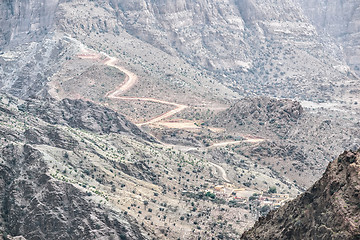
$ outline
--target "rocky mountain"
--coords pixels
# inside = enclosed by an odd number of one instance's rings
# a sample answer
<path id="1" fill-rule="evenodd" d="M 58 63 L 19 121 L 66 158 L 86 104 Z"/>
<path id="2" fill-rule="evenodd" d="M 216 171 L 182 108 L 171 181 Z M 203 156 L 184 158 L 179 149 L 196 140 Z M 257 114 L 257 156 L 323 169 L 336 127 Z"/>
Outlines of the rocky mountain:
<path id="1" fill-rule="evenodd" d="M 340 52 L 337 54 L 343 54 L 348 65 L 359 74 L 360 68 L 360 62 L 359 58 L 360 50 L 359 34 L 360 24 L 360 7 L 359 2 L 355 0 L 345 1 L 335 0 L 337 1 L 328 1 L 300 0 L 298 1 L 303 9 L 305 14 L 321 34 L 329 36 L 335 39 L 340 46 Z"/>
<path id="2" fill-rule="evenodd" d="M 8 144 L 2 146 L 0 157 L 1 161 L 0 168 L 0 183 L 2 191 L 0 199 L 1 205 L 1 229 L 2 235 L 1 239 L 8 239 L 8 235 L 13 236 L 22 236 L 26 239 L 139 239 L 147 239 L 142 234 L 135 220 L 121 213 L 94 203 L 86 193 L 69 183 L 53 179 L 47 172 L 49 170 L 42 153 L 29 145 Z"/>
<path id="3" fill-rule="evenodd" d="M 55 101 L 52 99 L 28 99 L 18 108 L 22 111 L 37 116 L 47 123 L 54 124 L 65 125 L 103 134 L 116 133 L 126 133 L 140 137 L 147 141 L 154 142 L 154 139 L 139 129 L 136 125 L 129 121 L 122 115 L 112 110 L 95 104 L 90 102 L 86 102 L 82 100 L 75 100 L 65 99 L 61 101 Z"/>
<path id="4" fill-rule="evenodd" d="M 294 200 L 288 203 L 284 206 L 262 218 L 256 223 L 254 227 L 243 234 L 242 239 L 355 239 L 360 239 L 359 212 L 359 186 L 360 180 L 359 176 L 360 166 L 360 151 L 346 151 L 334 161 L 330 163 L 322 178 L 314 184 L 311 188 Z"/>
<path id="5" fill-rule="evenodd" d="M 261 215 L 299 194 L 314 183 L 338 152 L 359 147 L 360 125 L 358 62 L 358 5 L 356 1 L 268 0 L 65 0 L 45 0 L 11 1 L 0 1 L 0 167 L 1 203 L 0 232 L 4 239 L 19 236 L 31 239 L 53 239 L 59 236 L 63 239 L 180 239 L 237 239 Z"/>
<path id="6" fill-rule="evenodd" d="M 215 186 L 225 183 L 232 189 L 244 182 L 253 174 L 252 163 L 247 160 L 237 169 L 239 182 L 235 183 L 235 178 L 228 179 L 227 174 L 232 177 L 231 166 L 213 164 L 214 159 L 210 159 L 201 152 L 213 151 L 204 149 L 199 153 L 192 154 L 156 141 L 121 115 L 107 108 L 80 100 L 29 99 L 21 100 L 1 93 L 0 98 L 0 163 L 1 205 L 0 234 L 6 239 L 11 237 L 22 236 L 28 239 L 86 239 L 90 238 L 107 239 L 177 239 L 208 238 L 219 236 L 238 238 L 245 229 L 251 226 L 260 212 L 260 207 L 249 209 L 249 203 L 235 204 L 232 194 L 226 197 L 212 193 Z M 266 169 L 258 169 L 252 183 L 264 189 L 276 184 L 278 191 L 295 196 L 300 189 L 286 179 L 281 179 Z"/>
<path id="7" fill-rule="evenodd" d="M 51 148 L 74 152 L 79 151 L 81 144 L 78 139 L 63 128 L 81 129 L 102 134 L 111 132 L 126 134 L 148 140 L 147 135 L 120 115 L 104 108 L 100 110 L 98 106 L 80 101 L 53 102 L 53 100 L 40 101 L 36 99 L 30 99 L 25 102 L 5 95 L 1 95 L 0 113 L 1 119 L 0 135 L 1 147 L 0 154 L 1 211 L 0 229 L 2 237 L 13 236 L 22 236 L 26 239 L 87 239 L 91 238 L 104 239 L 146 239 L 135 220 L 129 216 L 108 206 L 102 206 L 87 192 L 67 180 L 56 178 L 51 173 L 52 166 L 49 162 L 49 155 L 35 146 L 47 146 Z M 77 111 L 85 118 L 81 120 L 74 114 L 68 118 L 69 112 L 76 106 Z M 63 152 L 64 156 L 69 157 L 68 153 Z M 46 111 L 41 108 L 46 105 Z M 96 154 L 100 152 L 92 149 Z M 50 158 L 51 163 L 55 158 Z M 102 116 L 107 113 L 107 117 Z"/>
<path id="8" fill-rule="evenodd" d="M 255 159 L 261 160 L 262 164 L 271 166 L 271 168 L 306 188 L 312 185 L 315 180 L 321 177 L 323 170 L 328 163 L 329 159 L 335 159 L 337 152 L 347 149 L 355 149 L 359 148 L 360 133 L 357 122 L 344 118 L 343 113 L 332 112 L 328 112 L 328 116 L 323 116 L 315 113 L 303 108 L 299 102 L 287 99 L 276 99 L 264 97 L 258 97 L 256 98 L 245 98 L 236 102 L 226 110 L 220 112 L 209 120 L 206 124 L 226 129 L 227 133 L 235 136 L 239 133 L 260 137 L 267 140 L 259 143 L 259 144 L 243 151 Z"/>
<path id="9" fill-rule="evenodd" d="M 126 1 L 118 0 L 100 1 L 54 1 L 14 1 L 1 3 L 0 8 L 2 15 L 2 45 L 3 52 L 1 59 L 3 67 L 1 73 L 2 79 L 0 87 L 19 97 L 44 94 L 43 90 L 52 76 L 61 69 L 66 59 L 73 57 L 77 44 L 68 41 L 65 37 L 70 36 L 97 50 L 112 49 L 113 53 L 127 61 L 140 72 L 156 64 L 158 74 L 164 64 L 149 56 L 155 55 L 172 63 L 184 61 L 189 65 L 180 67 L 187 72 L 201 70 L 209 74 L 209 77 L 242 95 L 256 95 L 281 96 L 311 100 L 334 100 L 341 96 L 341 86 L 358 86 L 348 80 L 355 79 L 347 65 L 347 61 L 355 70 L 356 50 L 347 58 L 333 52 L 341 52 L 337 43 L 324 37 L 315 23 L 319 21 L 310 17 L 320 15 L 305 6 L 315 6 L 308 1 L 296 2 L 291 0 L 273 1 L 269 0 L 219 1 L 175 1 L 150 1 L 146 0 Z M 352 20 L 344 16 L 352 27 L 348 28 L 354 37 L 357 33 L 356 17 Z M 343 16 L 348 13 L 345 8 L 356 9 L 356 3 L 344 6 Z M 346 42 L 356 42 L 356 37 L 349 38 Z M 166 70 L 176 72 L 172 68 L 170 63 Z M 348 43 L 348 49 L 357 44 Z M 147 48 L 146 52 L 138 50 Z M 162 79 L 162 75 L 155 78 Z"/>

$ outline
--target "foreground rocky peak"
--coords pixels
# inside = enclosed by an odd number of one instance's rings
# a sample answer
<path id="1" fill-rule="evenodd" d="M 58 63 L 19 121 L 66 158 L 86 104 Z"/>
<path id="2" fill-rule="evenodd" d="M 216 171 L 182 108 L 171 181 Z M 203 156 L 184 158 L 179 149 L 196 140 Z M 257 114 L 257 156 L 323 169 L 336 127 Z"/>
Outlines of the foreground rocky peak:
<path id="1" fill-rule="evenodd" d="M 52 178 L 48 173 L 48 167 L 43 159 L 44 155 L 30 145 L 9 144 L 0 148 L 0 186 L 2 190 L 0 196 L 1 210 L 0 225 L 1 239 L 13 239 L 8 236 L 22 236 L 26 239 L 146 239 L 141 235 L 140 230 L 133 219 L 121 213 L 112 210 L 103 206 L 98 205 L 85 193 L 70 183 L 59 181 Z"/>
<path id="2" fill-rule="evenodd" d="M 253 228 L 243 234 L 242 239 L 354 239 L 360 239 L 360 203 L 359 199 L 360 191 L 360 149 L 356 152 L 346 151 L 334 161 L 330 163 L 322 178 L 314 184 L 311 188 L 294 200 L 277 210 L 269 213 L 266 217 L 260 219 Z"/>

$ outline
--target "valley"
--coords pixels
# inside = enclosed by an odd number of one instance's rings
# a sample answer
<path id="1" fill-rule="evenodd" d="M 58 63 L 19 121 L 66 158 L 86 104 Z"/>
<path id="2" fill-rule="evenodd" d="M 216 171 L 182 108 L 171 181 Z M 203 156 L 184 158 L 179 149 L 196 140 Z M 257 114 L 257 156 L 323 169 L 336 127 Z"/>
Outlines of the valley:
<path id="1" fill-rule="evenodd" d="M 264 219 L 285 220 L 290 234 L 294 218 L 307 227 L 315 225 L 317 234 L 333 234 L 314 223 L 308 224 L 305 216 L 312 217 L 316 207 L 306 200 L 310 192 L 326 202 L 333 197 L 316 192 L 331 169 L 352 169 L 340 159 L 352 159 L 360 145 L 360 93 L 358 61 L 359 9 L 355 1 L 340 2 L 301 0 L 176 1 L 124 0 L 36 0 L 24 1 L 16 0 L 0 3 L 0 91 L 0 187 L 0 240 L 17 239 L 138 239 L 267 239 L 273 232 Z M 347 201 L 346 192 L 337 188 L 336 180 L 329 188 L 336 188 L 339 193 L 338 198 Z M 348 229 L 339 231 L 348 236 L 355 233 Z M 302 218 L 285 213 L 288 208 Z M 330 205 L 337 211 L 347 212 L 336 205 Z M 308 210 L 300 211 L 304 202 Z M 347 149 L 348 155 L 337 156 Z M 321 219 L 330 229 L 334 226 Z M 343 9 L 336 14 L 336 6 Z M 274 229 L 283 229 L 275 223 Z"/>
<path id="2" fill-rule="evenodd" d="M 250 209 L 251 215 L 256 218 L 268 210 L 276 208 L 294 197 L 312 183 L 313 179 L 320 175 L 327 161 L 312 162 L 320 153 L 315 154 L 314 157 L 306 157 L 296 150 L 288 153 L 290 158 L 295 157 L 290 162 L 290 166 L 286 164 L 280 165 L 281 169 L 275 164 L 283 155 L 269 157 L 269 153 L 264 154 L 260 153 L 268 146 L 286 143 L 288 146 L 279 148 L 296 148 L 292 140 L 280 140 L 284 134 L 290 136 L 288 130 L 277 132 L 271 125 L 285 124 L 290 126 L 294 124 L 305 130 L 302 122 L 307 125 L 309 121 L 313 124 L 324 125 L 319 119 L 315 120 L 313 114 L 309 112 L 303 117 L 304 110 L 298 103 L 286 100 L 275 100 L 268 98 L 247 98 L 248 103 L 241 103 L 246 109 L 233 111 L 232 108 L 238 105 L 224 107 L 226 106 L 220 102 L 209 102 L 208 105 L 215 106 L 211 113 L 209 108 L 200 108 L 189 104 L 185 105 L 145 96 L 133 95 L 129 91 L 135 89 L 142 80 L 134 73 L 117 65 L 117 59 L 106 54 L 86 51 L 73 56 L 82 60 L 92 60 L 94 65 L 105 65 L 119 70 L 118 79 L 114 89 L 104 94 L 101 99 L 110 99 L 103 105 L 110 106 L 112 101 L 139 102 L 138 107 L 154 113 L 151 107 L 157 109 L 159 105 L 148 106 L 144 104 L 150 102 L 173 107 L 166 110 L 160 115 L 152 117 L 146 120 L 136 119 L 136 115 L 127 116 L 134 121 L 138 127 L 151 134 L 164 149 L 171 149 L 208 162 L 208 167 L 213 171 L 210 176 L 216 177 L 219 185 L 211 184 L 200 192 L 183 188 L 181 195 L 197 199 L 199 194 L 207 194 L 224 203 L 229 203 L 242 206 L 246 209 Z M 246 108 L 249 103 L 261 109 L 263 104 L 269 112 L 268 114 L 258 113 L 253 119 L 260 122 L 244 124 L 240 119 L 229 125 L 223 125 L 223 123 L 231 123 L 233 116 L 229 116 L 227 112 L 237 115 L 244 116 L 253 114 L 252 107 Z M 280 187 L 279 199 L 270 194 L 266 195 L 268 190 L 283 185 L 288 187 Z M 228 185 L 224 190 L 217 190 L 221 184 Z M 126 211 L 135 217 L 139 218 L 139 213 Z M 256 210 L 248 207 L 255 203 L 259 206 Z M 71 98 L 85 99 L 81 96 L 67 96 Z M 58 89 L 54 92 L 64 92 L 64 89 Z M 307 139 L 304 134 L 309 134 L 310 132 L 299 133 Z M 169 221 L 176 221 L 168 215 Z M 270 119 L 269 113 L 273 115 L 274 119 Z M 289 109 L 282 107 L 290 104 Z M 235 201 L 231 196 L 236 193 Z M 301 146 L 301 142 L 297 142 L 296 146 Z M 130 207 L 138 205 L 134 202 Z M 264 117 L 271 121 L 267 123 Z M 237 167 L 231 169 L 232 164 Z M 353 130 L 358 131 L 354 125 Z M 97 104 L 103 104 L 100 100 Z M 315 134 L 319 134 L 318 129 Z M 360 136 L 358 132 L 355 136 Z M 328 109 L 336 112 L 337 110 Z"/>

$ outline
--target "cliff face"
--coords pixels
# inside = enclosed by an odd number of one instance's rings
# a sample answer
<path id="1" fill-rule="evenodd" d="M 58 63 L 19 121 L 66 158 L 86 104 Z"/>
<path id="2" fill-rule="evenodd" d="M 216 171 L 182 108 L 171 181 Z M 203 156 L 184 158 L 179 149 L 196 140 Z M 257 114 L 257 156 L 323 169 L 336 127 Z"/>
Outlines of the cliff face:
<path id="1" fill-rule="evenodd" d="M 340 45 L 342 45 L 346 60 L 349 66 L 360 74 L 360 6 L 358 0 L 348 0 L 344 1 L 340 0 L 329 1 L 321 0 L 298 0 L 302 7 L 305 13 L 320 32 L 327 34 L 336 39 Z"/>
<path id="2" fill-rule="evenodd" d="M 137 41 L 136 49 L 147 48 L 149 43 L 155 48 L 189 63 L 195 68 L 209 71 L 219 82 L 244 95 L 261 94 L 271 96 L 329 99 L 340 91 L 331 82 L 338 82 L 346 78 L 349 71 L 342 56 L 333 53 L 342 51 L 331 41 L 326 42 L 318 35 L 318 31 L 303 13 L 299 3 L 289 0 L 238 0 L 234 1 L 202 0 L 198 1 L 182 0 L 175 1 L 165 0 L 159 1 L 141 0 L 57 1 L 33 1 L 5 1 L 0 4 L 2 31 L 0 42 L 0 47 L 10 51 L 0 55 L 0 62 L 4 67 L 0 71 L 0 88 L 20 97 L 25 98 L 31 95 L 40 95 L 50 77 L 64 64 L 65 58 L 74 56 L 69 46 L 60 40 L 66 34 L 91 45 L 98 45 L 98 50 L 116 46 L 120 50 L 136 51 L 129 45 Z M 354 65 L 357 60 L 355 51 L 348 62 Z M 121 32 L 123 41 L 118 40 Z M 352 29 L 357 28 L 355 23 Z"/>
<path id="3" fill-rule="evenodd" d="M 269 213 L 266 217 L 260 219 L 253 228 L 243 234 L 242 239 L 355 239 L 360 239 L 360 209 L 359 205 L 360 183 L 360 149 L 356 152 L 345 152 L 329 165 L 322 178 L 303 194 L 279 209 Z"/>
<path id="4" fill-rule="evenodd" d="M 205 0 L 197 1 L 190 1 L 186 0 L 180 1 L 163 1 L 157 2 L 140 0 L 132 1 L 124 1 L 118 0 L 116 9 L 125 29 L 130 33 L 151 44 L 160 47 L 170 53 L 183 55 L 190 58 L 193 62 L 212 69 L 221 69 L 235 67 L 242 69 L 241 63 L 235 63 L 240 60 L 245 64 L 249 61 L 248 57 L 244 50 L 249 46 L 247 42 L 243 41 L 245 30 L 245 22 L 236 4 L 232 1 L 209 1 Z M 243 47 L 234 48 L 235 45 Z"/>
<path id="5" fill-rule="evenodd" d="M 201 0 L 196 2 L 187 0 L 175 1 L 160 1 L 138 0 L 129 1 L 119 0 L 103 1 L 88 7 L 84 3 L 68 2 L 59 4 L 58 27 L 63 31 L 71 33 L 83 41 L 88 41 L 89 37 L 83 36 L 95 36 L 88 44 L 93 44 L 95 38 L 104 35 L 115 34 L 124 40 L 116 44 L 119 48 L 133 52 L 135 48 L 147 48 L 148 44 L 173 56 L 181 58 L 195 67 L 211 73 L 220 82 L 241 94 L 248 95 L 258 95 L 279 96 L 291 98 L 299 98 L 330 99 L 340 91 L 332 82 L 338 82 L 346 79 L 349 69 L 345 66 L 345 61 L 334 52 L 339 52 L 338 46 L 330 42 L 325 42 L 318 34 L 317 30 L 303 13 L 302 9 L 298 3 L 290 0 L 275 1 L 271 0 L 245 0 L 229 1 Z M 87 16 L 88 8 L 93 8 L 93 16 Z M 103 49 L 104 40 L 97 45 Z M 136 43 L 132 50 L 129 45 Z M 135 39 L 127 39 L 129 35 Z"/>
<path id="6" fill-rule="evenodd" d="M 250 49 L 256 39 L 254 35 L 259 39 L 264 40 L 267 35 L 272 35 L 276 31 L 289 25 L 289 35 L 296 37 L 301 35 L 300 31 L 304 31 L 311 36 L 315 34 L 313 27 L 306 22 L 305 18 L 301 15 L 300 8 L 291 1 L 283 0 L 276 4 L 272 1 L 241 0 L 237 1 L 211 1 L 207 0 L 193 1 L 186 0 L 178 1 L 157 1 L 139 0 L 131 1 L 115 0 L 111 6 L 116 10 L 117 14 L 123 25 L 130 33 L 153 45 L 158 46 L 171 53 L 176 53 L 184 56 L 193 62 L 212 70 L 243 70 L 251 67 L 253 59 Z"/>
<path id="7" fill-rule="evenodd" d="M 0 230 L 6 238 L 7 234 L 13 236 L 22 236 L 28 239 L 144 239 L 136 225 L 132 223 L 130 219 L 121 213 L 95 205 L 86 194 L 75 187 L 71 184 L 55 180 L 46 173 L 48 169 L 41 153 L 29 145 L 21 145 L 9 144 L 0 148 L 0 186 L 2 190 L 0 195 L 1 209 Z"/>
<path id="8" fill-rule="evenodd" d="M 41 0 L 23 1 L 19 0 L 11 1 L 7 0 L 0 3 L 0 25 L 2 26 L 0 30 L 0 47 L 9 44 L 17 44 L 26 42 L 32 40 L 38 40 L 51 30 L 54 20 L 55 13 L 59 0 Z"/>

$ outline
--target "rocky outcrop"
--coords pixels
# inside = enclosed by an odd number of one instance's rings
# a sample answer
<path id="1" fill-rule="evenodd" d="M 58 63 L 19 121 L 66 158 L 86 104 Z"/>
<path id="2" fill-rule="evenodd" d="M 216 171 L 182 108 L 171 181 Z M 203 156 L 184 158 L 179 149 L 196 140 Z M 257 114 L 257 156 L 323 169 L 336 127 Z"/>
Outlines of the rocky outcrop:
<path id="1" fill-rule="evenodd" d="M 1 1 L 0 6 L 0 25 L 2 26 L 0 30 L 0 49 L 9 44 L 16 45 L 20 43 L 23 44 L 30 41 L 40 41 L 50 30 L 51 32 L 53 26 L 55 13 L 59 0 L 36 0 L 26 1 L 17 0 L 13 1 Z"/>
<path id="2" fill-rule="evenodd" d="M 234 124 L 241 125 L 246 124 L 255 120 L 262 125 L 269 124 L 290 124 L 291 122 L 295 122 L 300 119 L 304 111 L 302 107 L 299 102 L 285 99 L 278 100 L 274 98 L 260 97 L 255 98 L 245 98 L 239 101 L 234 104 L 228 109 L 218 114 L 214 124 L 229 123 L 233 122 Z"/>
<path id="3" fill-rule="evenodd" d="M 288 203 L 284 206 L 274 211 L 270 212 L 267 216 L 262 218 L 256 223 L 254 227 L 243 234 L 242 239 L 248 240 L 253 239 L 337 239 L 349 239 L 353 240 L 360 239 L 360 207 L 359 209 L 360 179 L 359 175 L 360 169 L 360 149 L 356 152 L 348 151 L 339 156 L 336 160 L 330 163 L 322 178 L 314 184 L 311 188 L 294 200 Z"/>
<path id="4" fill-rule="evenodd" d="M 130 239 L 145 239 L 134 220 L 120 213 L 95 204 L 86 194 L 75 187 L 72 184 L 55 180 L 47 174 L 47 165 L 42 159 L 42 154 L 38 151 L 29 145 L 23 145 L 9 144 L 0 148 L 0 199 L 1 207 L 0 230 L 3 236 L 22 236 L 29 240 L 34 239 Z"/>
<path id="5" fill-rule="evenodd" d="M 129 163 L 123 164 L 125 163 L 119 163 L 117 164 L 119 168 L 123 172 L 128 175 L 136 178 L 140 180 L 144 180 L 155 184 L 159 184 L 159 179 L 157 175 L 153 173 L 151 168 L 147 165 L 145 161 L 141 160 L 133 163 Z"/>
<path id="6" fill-rule="evenodd" d="M 148 141 L 155 141 L 152 137 L 142 131 L 135 125 L 129 121 L 122 115 L 112 110 L 90 102 L 81 100 L 75 100 L 65 99 L 60 101 L 56 101 L 52 99 L 39 100 L 37 99 L 30 99 L 18 108 L 22 111 L 32 114 L 50 124 L 56 124 L 67 125 L 71 127 L 82 129 L 94 132 L 107 134 L 110 133 L 127 133 L 139 136 Z"/>

